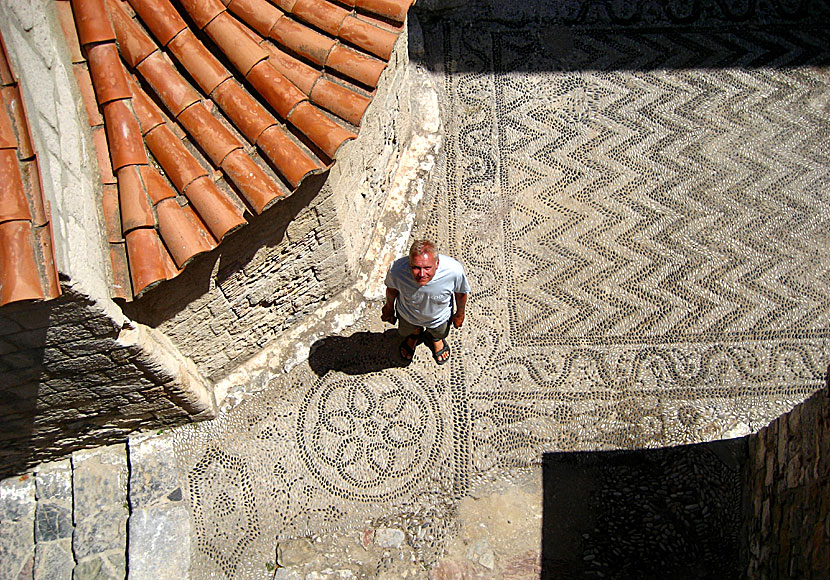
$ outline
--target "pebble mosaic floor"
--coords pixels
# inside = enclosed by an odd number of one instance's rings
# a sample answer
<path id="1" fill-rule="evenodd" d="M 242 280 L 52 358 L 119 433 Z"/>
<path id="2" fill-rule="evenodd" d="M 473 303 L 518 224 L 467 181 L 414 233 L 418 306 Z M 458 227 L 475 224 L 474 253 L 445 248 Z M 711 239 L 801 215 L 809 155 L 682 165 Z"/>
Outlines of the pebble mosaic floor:
<path id="1" fill-rule="evenodd" d="M 426 28 L 427 62 L 439 91 L 446 140 L 413 235 L 431 238 L 466 265 L 473 289 L 464 328 L 450 335 L 451 363 L 437 368 L 423 345 L 407 368 L 396 357 L 397 336 L 377 320 L 378 308 L 343 337 L 329 337 L 315 344 L 308 363 L 213 422 L 192 426 L 177 433 L 177 448 L 195 525 L 193 566 L 200 578 L 266 578 L 262 561 L 273 554 L 275 540 L 363 522 L 395 512 L 411 514 L 409 533 L 426 560 L 441 547 L 440 513 L 490 471 L 539 464 L 545 452 L 650 448 L 712 440 L 732 430 L 756 430 L 821 387 L 830 355 L 830 30 L 814 25 L 771 30 L 726 19 L 704 26 L 637 27 L 572 23 L 467 26 L 448 21 Z"/>

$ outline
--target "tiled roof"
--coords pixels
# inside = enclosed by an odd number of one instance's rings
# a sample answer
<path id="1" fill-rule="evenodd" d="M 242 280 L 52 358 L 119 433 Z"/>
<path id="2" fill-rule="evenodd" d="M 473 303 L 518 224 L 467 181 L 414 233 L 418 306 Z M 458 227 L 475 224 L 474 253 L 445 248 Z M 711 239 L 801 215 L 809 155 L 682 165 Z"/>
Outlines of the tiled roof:
<path id="1" fill-rule="evenodd" d="M 258 214 L 296 189 L 306 176 L 326 170 L 333 163 L 340 145 L 353 138 L 388 60 L 412 0 L 270 0 L 181 0 L 174 5 L 166 0 L 56 0 L 96 147 L 103 186 L 103 205 L 114 275 L 113 296 L 127 300 L 178 274 L 195 256 L 213 249 L 228 233 L 246 224 L 245 214 Z"/>
<path id="2" fill-rule="evenodd" d="M 42 194 L 39 165 L 32 143 L 24 105 L 17 80 L 10 65 L 3 40 L 0 35 L 0 306 L 14 302 L 55 298 L 60 294 L 53 250 L 53 241 L 49 216 L 49 208 L 45 206 Z"/>

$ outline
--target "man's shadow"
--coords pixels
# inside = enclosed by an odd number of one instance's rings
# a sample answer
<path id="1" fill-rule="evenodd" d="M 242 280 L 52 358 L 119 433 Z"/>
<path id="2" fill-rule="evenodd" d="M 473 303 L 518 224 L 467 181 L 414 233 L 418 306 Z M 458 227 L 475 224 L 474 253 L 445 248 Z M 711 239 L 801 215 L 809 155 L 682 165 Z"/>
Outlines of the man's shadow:
<path id="1" fill-rule="evenodd" d="M 332 370 L 352 375 L 366 374 L 390 368 L 407 366 L 411 361 L 404 361 L 400 355 L 399 346 L 401 338 L 393 328 L 382 333 L 372 332 L 358 332 L 348 336 L 329 336 L 321 339 L 312 344 L 309 356 L 309 365 L 319 377 Z"/>

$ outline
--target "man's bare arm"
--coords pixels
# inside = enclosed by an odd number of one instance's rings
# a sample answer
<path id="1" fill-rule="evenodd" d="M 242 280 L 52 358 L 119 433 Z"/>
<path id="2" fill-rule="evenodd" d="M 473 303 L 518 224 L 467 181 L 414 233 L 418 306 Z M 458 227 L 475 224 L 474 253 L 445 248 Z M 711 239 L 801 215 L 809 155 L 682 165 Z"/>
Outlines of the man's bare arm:
<path id="1" fill-rule="evenodd" d="M 464 293 L 455 293 L 456 310 L 452 317 L 452 323 L 455 328 L 461 328 L 463 324 L 465 316 L 465 310 L 468 294 Z"/>
<path id="2" fill-rule="evenodd" d="M 382 308 L 381 315 L 381 320 L 387 322 L 393 323 L 395 318 L 395 310 L 394 306 L 396 298 L 399 294 L 399 290 L 388 287 L 386 289 L 386 302 Z"/>

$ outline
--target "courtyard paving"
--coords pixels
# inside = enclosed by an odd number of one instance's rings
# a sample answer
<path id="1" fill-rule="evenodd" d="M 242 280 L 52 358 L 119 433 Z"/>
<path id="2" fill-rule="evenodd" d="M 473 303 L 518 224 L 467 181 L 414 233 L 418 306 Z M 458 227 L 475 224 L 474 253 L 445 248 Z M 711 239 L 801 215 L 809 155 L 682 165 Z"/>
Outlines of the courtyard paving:
<path id="1" fill-rule="evenodd" d="M 540 576 L 542 460 L 546 453 L 651 449 L 717 440 L 756 431 L 821 387 L 830 356 L 830 30 L 816 21 L 798 26 L 697 13 L 685 14 L 640 16 L 593 10 L 515 20 L 483 9 L 472 25 L 468 17 L 423 22 L 423 51 L 412 56 L 437 91 L 443 141 L 415 217 L 411 238 L 429 237 L 465 265 L 473 288 L 464 327 L 450 334 L 451 360 L 438 368 L 423 345 L 407 367 L 398 359 L 396 333 L 379 320 L 380 301 L 366 300 L 353 310 L 355 322 L 336 334 L 310 335 L 295 346 L 309 355 L 284 374 L 262 381 L 214 420 L 170 433 L 191 518 L 192 578 L 225 578 L 528 578 Z"/>

